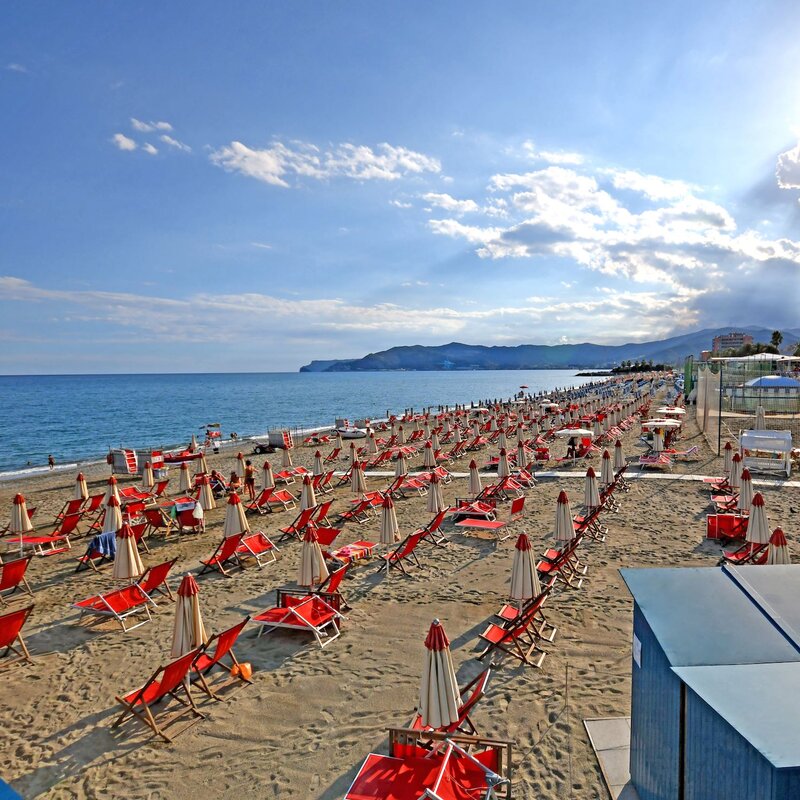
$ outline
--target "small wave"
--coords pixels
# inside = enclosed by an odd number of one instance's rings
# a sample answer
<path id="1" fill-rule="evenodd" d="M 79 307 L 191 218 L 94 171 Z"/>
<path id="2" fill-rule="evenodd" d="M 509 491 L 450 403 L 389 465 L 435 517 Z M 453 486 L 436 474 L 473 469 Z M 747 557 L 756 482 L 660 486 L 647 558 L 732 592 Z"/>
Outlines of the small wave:
<path id="1" fill-rule="evenodd" d="M 78 462 L 65 464 L 57 464 L 52 471 L 47 465 L 39 466 L 34 466 L 23 469 L 5 472 L 0 472 L 0 481 L 11 480 L 39 475 L 43 475 L 52 472 L 61 472 L 69 470 L 74 470 L 78 468 Z"/>

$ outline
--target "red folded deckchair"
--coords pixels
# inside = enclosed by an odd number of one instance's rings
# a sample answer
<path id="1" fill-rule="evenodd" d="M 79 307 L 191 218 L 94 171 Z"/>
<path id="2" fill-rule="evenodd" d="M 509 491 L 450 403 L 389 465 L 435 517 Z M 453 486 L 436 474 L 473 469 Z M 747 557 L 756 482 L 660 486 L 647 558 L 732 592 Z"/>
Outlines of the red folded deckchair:
<path id="1" fill-rule="evenodd" d="M 173 737 L 166 733 L 165 728 L 189 711 L 194 715 L 191 725 L 204 716 L 196 707 L 188 687 L 187 677 L 192 664 L 201 652 L 200 647 L 163 666 L 159 667 L 142 687 L 116 699 L 125 709 L 111 727 L 117 727 L 129 716 L 134 716 L 150 728 L 167 742 L 171 742 Z M 165 723 L 158 724 L 153 707 L 157 703 L 172 697 L 185 707 L 179 713 L 171 716 Z"/>
<path id="2" fill-rule="evenodd" d="M 14 663 L 21 660 L 33 663 L 32 659 L 21 635 L 21 630 L 35 606 L 30 606 L 0 615 L 0 650 L 4 650 L 3 657 L 10 652 L 15 653 L 18 657 Z"/>
<path id="3" fill-rule="evenodd" d="M 236 552 L 241 543 L 244 533 L 239 533 L 234 535 L 223 538 L 213 554 L 209 559 L 199 561 L 203 566 L 198 574 L 201 575 L 208 571 L 217 570 L 228 578 L 229 574 L 225 568 L 226 564 L 231 564 L 235 562 L 239 567 L 244 568 L 240 557 Z"/>
<path id="4" fill-rule="evenodd" d="M 250 678 L 244 676 L 240 669 L 233 669 L 239 667 L 239 663 L 232 649 L 243 629 L 251 618 L 247 616 L 240 622 L 228 629 L 212 636 L 196 657 L 192 665 L 192 670 L 206 693 L 211 697 L 217 700 L 221 699 L 217 693 L 213 691 L 206 680 L 206 677 L 216 665 L 226 670 L 235 679 L 222 687 L 218 687 L 217 691 L 238 681 L 252 685 Z M 222 661 L 227 656 L 231 661 L 230 667 Z M 211 652 L 211 645 L 216 642 L 213 654 Z"/>
<path id="5" fill-rule="evenodd" d="M 27 556 L 0 564 L 0 603 L 5 604 L 6 598 L 20 589 L 33 597 L 33 593 L 25 577 L 26 571 L 33 556 Z"/>

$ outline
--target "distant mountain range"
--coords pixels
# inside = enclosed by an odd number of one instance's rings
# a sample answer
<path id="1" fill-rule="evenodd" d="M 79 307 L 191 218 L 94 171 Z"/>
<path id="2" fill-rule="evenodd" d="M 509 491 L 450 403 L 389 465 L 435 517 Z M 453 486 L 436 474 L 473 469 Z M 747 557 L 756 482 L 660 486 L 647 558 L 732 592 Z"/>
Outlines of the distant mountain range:
<path id="1" fill-rule="evenodd" d="M 300 368 L 300 372 L 337 372 L 402 370 L 415 371 L 525 369 L 605 369 L 618 365 L 623 361 L 651 360 L 655 363 L 679 364 L 689 355 L 699 355 L 702 350 L 710 349 L 714 337 L 736 330 L 750 334 L 756 342 L 770 342 L 772 330 L 752 326 L 748 327 L 707 329 L 661 340 L 610 346 L 591 344 L 492 346 L 470 345 L 455 342 L 439 346 L 402 346 L 371 354 L 359 359 L 314 361 Z M 783 338 L 782 349 L 795 346 L 800 340 L 800 329 L 782 330 Z"/>

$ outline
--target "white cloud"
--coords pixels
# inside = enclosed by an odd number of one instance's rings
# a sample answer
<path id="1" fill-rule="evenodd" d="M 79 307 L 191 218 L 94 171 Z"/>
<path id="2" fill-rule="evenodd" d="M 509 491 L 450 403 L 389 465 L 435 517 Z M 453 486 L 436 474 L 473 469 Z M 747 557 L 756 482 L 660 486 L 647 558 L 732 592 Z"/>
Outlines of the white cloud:
<path id="1" fill-rule="evenodd" d="M 6 70 L 19 73 L 27 74 L 29 71 L 26 66 L 15 62 L 11 62 L 6 65 Z"/>
<path id="2" fill-rule="evenodd" d="M 145 122 L 132 117 L 130 121 L 134 130 L 146 133 L 157 131 L 172 131 L 173 127 L 170 123 L 163 121 L 153 121 Z"/>
<path id="3" fill-rule="evenodd" d="M 383 143 L 374 148 L 346 143 L 325 149 L 303 142 L 284 143 L 276 140 L 271 146 L 261 149 L 253 148 L 234 140 L 228 145 L 211 152 L 210 159 L 212 163 L 230 172 L 236 172 L 269 184 L 286 188 L 290 186 L 289 179 L 301 177 L 323 180 L 339 177 L 345 177 L 361 181 L 374 180 L 393 181 L 408 175 L 427 172 L 438 173 L 442 168 L 438 160 L 412 150 Z"/>
<path id="4" fill-rule="evenodd" d="M 466 213 L 477 212 L 479 208 L 478 204 L 473 200 L 459 200 L 446 193 L 434 193 L 430 192 L 422 195 L 422 199 L 434 206 L 455 214 L 460 216 Z"/>
<path id="5" fill-rule="evenodd" d="M 782 153 L 778 157 L 777 162 L 776 175 L 778 186 L 784 189 L 800 189 L 800 141 L 796 146 Z"/>
<path id="6" fill-rule="evenodd" d="M 697 187 L 680 180 L 666 179 L 652 175 L 644 174 L 631 170 L 624 170 L 609 169 L 600 171 L 611 176 L 613 187 L 620 189 L 626 189 L 643 194 L 653 200 L 678 200 L 697 190 Z"/>
<path id="7" fill-rule="evenodd" d="M 147 153 L 151 155 L 155 155 L 158 153 L 158 149 L 150 143 L 146 143 L 142 145 L 142 149 Z"/>
<path id="8" fill-rule="evenodd" d="M 168 135 L 164 134 L 160 136 L 160 140 L 169 146 L 184 152 L 191 152 L 191 147 Z"/>
<path id="9" fill-rule="evenodd" d="M 523 155 L 531 160 L 540 161 L 556 165 L 564 164 L 571 165 L 581 165 L 584 161 L 584 157 L 578 153 L 566 151 L 538 151 L 535 146 L 533 140 L 525 140 L 522 145 Z"/>
<path id="10" fill-rule="evenodd" d="M 117 147 L 119 149 L 123 151 L 132 151 L 137 149 L 137 142 L 121 133 L 115 133 L 111 140 Z"/>
<path id="11" fill-rule="evenodd" d="M 252 247 L 258 248 L 261 249 L 272 249 L 272 245 L 267 243 L 259 242 L 255 242 L 255 241 L 250 243 Z"/>
<path id="12" fill-rule="evenodd" d="M 406 202 L 394 199 L 389 201 L 389 204 L 395 207 L 403 209 L 409 209 L 413 207 L 413 204 L 410 202 Z"/>

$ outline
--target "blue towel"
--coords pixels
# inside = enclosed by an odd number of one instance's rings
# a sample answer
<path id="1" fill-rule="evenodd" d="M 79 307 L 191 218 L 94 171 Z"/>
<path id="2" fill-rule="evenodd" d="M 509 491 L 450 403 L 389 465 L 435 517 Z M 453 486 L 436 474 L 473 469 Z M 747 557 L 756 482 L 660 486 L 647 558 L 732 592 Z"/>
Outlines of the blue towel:
<path id="1" fill-rule="evenodd" d="M 105 532 L 94 537 L 89 544 L 89 552 L 98 552 L 108 559 L 114 560 L 116 552 L 116 532 Z"/>

